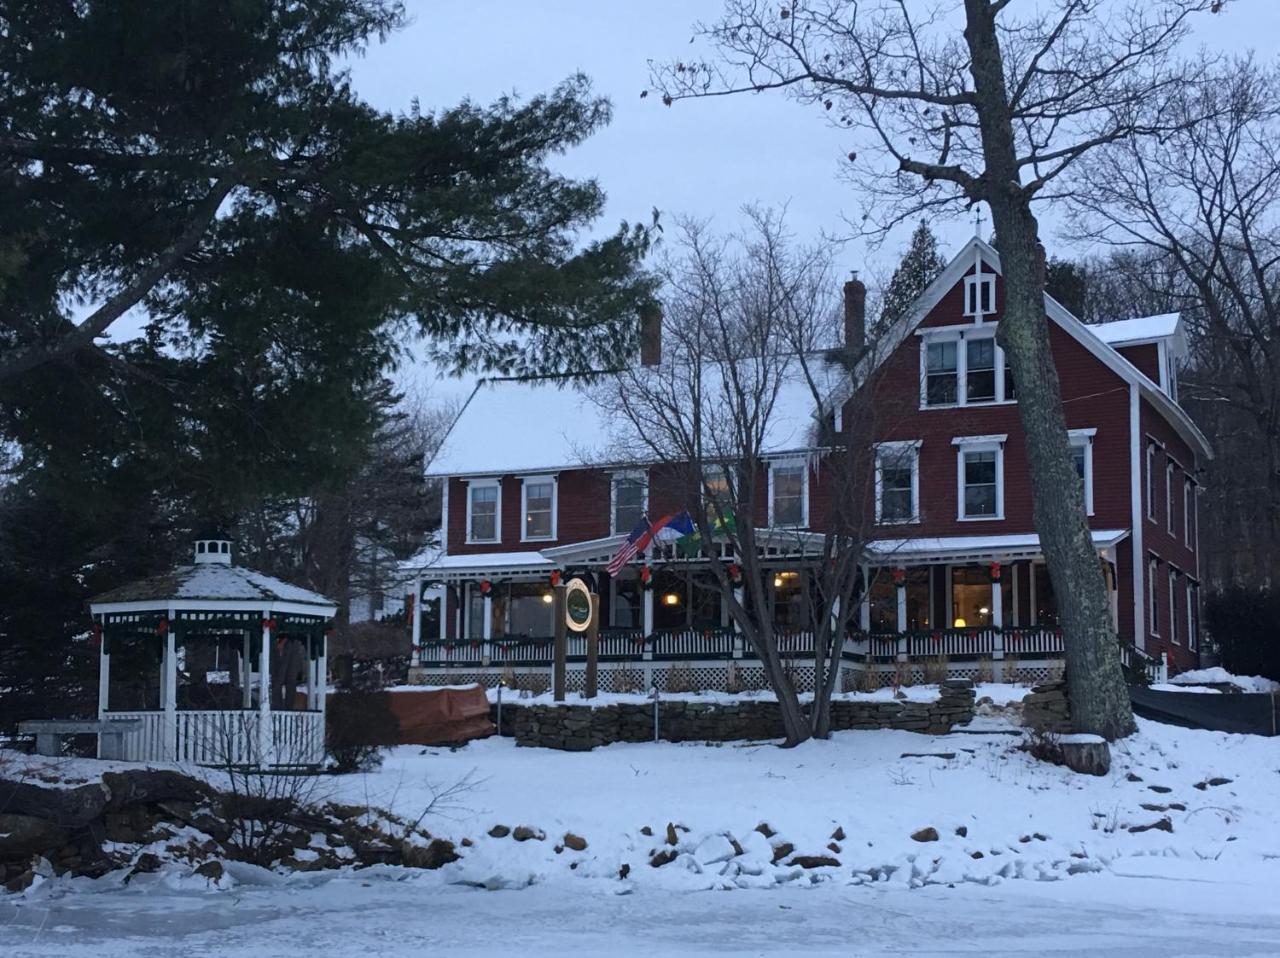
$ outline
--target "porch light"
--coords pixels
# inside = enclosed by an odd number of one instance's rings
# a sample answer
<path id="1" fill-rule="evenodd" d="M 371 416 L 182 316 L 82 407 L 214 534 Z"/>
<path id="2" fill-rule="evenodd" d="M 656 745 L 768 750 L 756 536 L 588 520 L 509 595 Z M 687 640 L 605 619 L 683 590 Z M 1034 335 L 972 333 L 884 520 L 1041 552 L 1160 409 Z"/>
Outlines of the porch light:
<path id="1" fill-rule="evenodd" d="M 781 575 L 778 575 L 774 577 L 773 583 L 775 588 L 781 588 L 783 585 L 783 579 Z"/>
<path id="2" fill-rule="evenodd" d="M 965 628 L 967 624 L 965 619 L 962 617 L 958 617 L 954 620 L 953 627 L 956 628 Z"/>
<path id="3" fill-rule="evenodd" d="M 552 593 L 546 593 L 542 595 L 542 601 L 546 604 L 551 604 L 554 600 Z"/>
<path id="4" fill-rule="evenodd" d="M 990 610 L 988 607 L 980 607 L 978 610 L 980 614 L 985 615 L 989 614 Z"/>
<path id="5" fill-rule="evenodd" d="M 676 606 L 680 604 L 680 598 L 678 594 L 673 592 L 670 592 L 663 595 L 662 600 L 664 605 L 671 606 Z"/>

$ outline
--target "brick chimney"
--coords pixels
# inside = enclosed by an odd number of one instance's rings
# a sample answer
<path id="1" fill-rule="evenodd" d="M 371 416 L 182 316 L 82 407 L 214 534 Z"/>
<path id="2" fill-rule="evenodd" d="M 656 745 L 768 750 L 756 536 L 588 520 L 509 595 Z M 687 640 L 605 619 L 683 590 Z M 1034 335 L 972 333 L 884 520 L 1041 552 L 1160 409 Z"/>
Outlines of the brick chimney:
<path id="1" fill-rule="evenodd" d="M 640 316 L 640 359 L 643 366 L 658 366 L 661 361 L 661 337 L 662 315 L 661 309 L 655 303 L 641 307 Z"/>
<path id="2" fill-rule="evenodd" d="M 858 355 L 866 344 L 866 324 L 865 311 L 866 287 L 856 276 L 852 279 L 846 282 L 843 287 L 844 313 L 844 346 L 851 355 Z"/>

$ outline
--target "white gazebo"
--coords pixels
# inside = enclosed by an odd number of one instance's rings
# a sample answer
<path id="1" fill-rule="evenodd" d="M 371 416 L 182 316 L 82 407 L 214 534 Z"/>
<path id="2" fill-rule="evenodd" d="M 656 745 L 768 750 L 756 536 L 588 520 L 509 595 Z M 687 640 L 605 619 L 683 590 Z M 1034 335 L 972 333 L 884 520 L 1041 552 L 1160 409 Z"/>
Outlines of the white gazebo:
<path id="1" fill-rule="evenodd" d="M 91 601 L 95 637 L 100 645 L 99 720 L 135 720 L 121 737 L 118 758 L 135 761 L 170 761 L 229 766 L 313 765 L 323 761 L 326 677 L 326 641 L 337 606 L 327 597 L 232 563 L 231 541 L 223 536 L 208 536 L 195 541 L 193 562 L 104 593 Z M 297 691 L 305 682 L 305 696 Z"/>

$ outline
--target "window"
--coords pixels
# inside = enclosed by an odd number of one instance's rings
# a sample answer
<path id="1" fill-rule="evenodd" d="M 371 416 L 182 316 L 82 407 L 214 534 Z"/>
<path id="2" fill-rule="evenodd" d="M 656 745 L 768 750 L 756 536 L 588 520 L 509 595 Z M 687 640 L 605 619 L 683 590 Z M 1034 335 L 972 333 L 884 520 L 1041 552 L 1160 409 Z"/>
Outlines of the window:
<path id="1" fill-rule="evenodd" d="M 1007 436 L 957 438 L 952 441 L 958 448 L 959 519 L 1003 519 L 1003 445 Z"/>
<path id="2" fill-rule="evenodd" d="M 1155 521 L 1156 510 L 1155 497 L 1155 466 L 1157 446 L 1154 442 L 1148 442 L 1146 456 L 1146 515 L 1149 520 Z"/>
<path id="3" fill-rule="evenodd" d="M 951 621 L 945 625 L 955 628 L 985 627 L 994 624 L 992 579 L 988 570 L 978 565 L 959 565 L 950 567 L 951 577 Z"/>
<path id="4" fill-rule="evenodd" d="M 1013 378 L 1004 353 L 995 342 L 994 326 L 975 332 L 924 332 L 925 339 L 922 348 L 922 407 L 945 406 L 1013 401 L 1015 393 Z"/>
<path id="5" fill-rule="evenodd" d="M 1189 546 L 1193 546 L 1195 499 L 1195 490 L 1193 481 L 1189 478 L 1184 481 L 1183 519 L 1184 531 L 1184 542 Z"/>
<path id="6" fill-rule="evenodd" d="M 468 484 L 468 505 L 467 542 L 500 542 L 498 518 L 500 498 L 500 487 L 497 481 L 480 483 L 474 482 Z"/>
<path id="7" fill-rule="evenodd" d="M 939 341 L 927 343 L 926 401 L 927 405 L 942 405 L 955 404 L 958 400 L 958 390 L 957 341 Z"/>
<path id="8" fill-rule="evenodd" d="M 1175 644 L 1180 644 L 1178 633 L 1178 604 L 1177 600 L 1178 590 L 1178 571 L 1171 567 L 1168 571 L 1168 588 L 1170 641 Z"/>
<path id="9" fill-rule="evenodd" d="M 964 316 L 977 316 L 990 315 L 995 312 L 995 278 L 993 274 L 981 274 L 983 275 L 966 277 L 965 284 L 965 305 Z"/>
<path id="10" fill-rule="evenodd" d="M 1158 594 L 1158 560 L 1152 556 L 1149 560 L 1148 577 L 1148 598 L 1150 621 L 1149 630 L 1152 635 L 1159 635 L 1159 618 L 1160 608 Z"/>
<path id="11" fill-rule="evenodd" d="M 1173 493 L 1176 464 L 1170 460 L 1166 466 L 1165 498 L 1166 510 L 1166 523 L 1168 531 L 1171 535 L 1175 532 L 1174 515 L 1174 506 Z"/>
<path id="12" fill-rule="evenodd" d="M 971 402 L 992 401 L 996 400 L 995 340 L 989 337 L 966 339 L 966 401 Z"/>
<path id="13" fill-rule="evenodd" d="M 525 477 L 522 484 L 523 540 L 553 539 L 556 534 L 556 481 L 553 476 Z"/>
<path id="14" fill-rule="evenodd" d="M 703 483 L 704 487 L 704 499 L 709 515 L 717 517 L 733 510 L 733 499 L 728 466 L 722 465 L 713 465 L 707 467 L 704 471 Z"/>
<path id="15" fill-rule="evenodd" d="M 807 524 L 807 504 L 806 500 L 807 468 L 804 461 L 771 463 L 769 475 L 770 497 L 770 525 L 775 526 L 802 526 Z"/>
<path id="16" fill-rule="evenodd" d="M 1077 474 L 1082 482 L 1087 515 L 1094 515 L 1093 476 L 1093 439 L 1096 434 L 1096 428 L 1069 430 L 1069 437 Z"/>
<path id="17" fill-rule="evenodd" d="M 876 467 L 876 522 L 887 524 L 919 521 L 919 481 L 918 458 L 920 443 L 916 441 L 904 443 L 884 443 L 877 446 Z"/>
<path id="18" fill-rule="evenodd" d="M 612 534 L 629 534 L 647 513 L 647 481 L 643 473 L 622 473 L 614 475 L 612 482 Z"/>

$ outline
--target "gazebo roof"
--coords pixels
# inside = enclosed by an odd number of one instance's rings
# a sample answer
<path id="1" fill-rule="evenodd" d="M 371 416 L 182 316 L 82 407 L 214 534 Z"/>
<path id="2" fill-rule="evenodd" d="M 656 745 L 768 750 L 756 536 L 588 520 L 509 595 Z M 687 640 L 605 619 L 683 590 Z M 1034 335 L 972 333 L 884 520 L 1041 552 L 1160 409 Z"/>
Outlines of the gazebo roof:
<path id="1" fill-rule="evenodd" d="M 112 611 L 105 607 L 127 605 L 135 609 L 142 603 L 164 604 L 172 601 L 187 606 L 193 602 L 210 602 L 222 609 L 241 603 L 248 608 L 259 609 L 268 604 L 284 603 L 289 605 L 313 607 L 313 614 L 331 616 L 336 609 L 335 603 L 323 595 L 242 566 L 226 564 L 187 564 L 176 566 L 166 572 L 117 587 L 91 599 L 91 606 L 94 611 Z"/>

